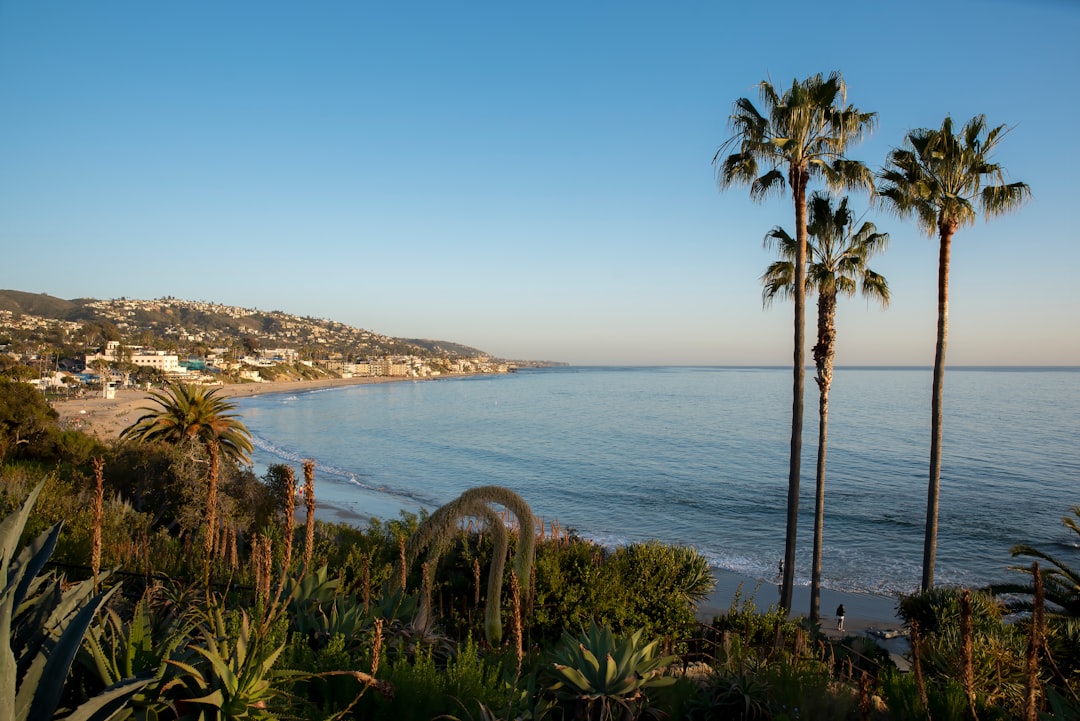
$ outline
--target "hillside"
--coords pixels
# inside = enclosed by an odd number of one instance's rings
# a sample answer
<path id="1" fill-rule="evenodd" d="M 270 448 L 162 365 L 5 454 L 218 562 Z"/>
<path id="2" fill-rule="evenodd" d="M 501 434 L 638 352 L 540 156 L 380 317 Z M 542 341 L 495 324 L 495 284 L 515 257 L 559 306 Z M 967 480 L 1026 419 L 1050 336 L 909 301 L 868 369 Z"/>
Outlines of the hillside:
<path id="1" fill-rule="evenodd" d="M 34 294 L 26 292 L 11 290 L 0 290 L 0 310 L 5 310 L 14 313 L 38 316 L 45 318 L 53 318 L 69 320 L 71 315 L 80 307 L 78 302 L 65 300 L 44 294 Z"/>
<path id="2" fill-rule="evenodd" d="M 314 357 L 339 357 L 345 359 L 406 355 L 428 358 L 472 358 L 489 356 L 484 351 L 448 341 L 395 338 L 330 320 L 297 316 L 277 310 L 267 311 L 230 306 L 209 302 L 166 298 L 143 300 L 125 298 L 106 300 L 87 298 L 70 300 L 15 290 L 0 290 L 0 325 L 5 330 L 0 344 L 37 343 L 74 347 L 100 345 L 106 340 L 119 340 L 124 343 L 194 353 L 211 348 L 287 348 L 301 350 Z"/>

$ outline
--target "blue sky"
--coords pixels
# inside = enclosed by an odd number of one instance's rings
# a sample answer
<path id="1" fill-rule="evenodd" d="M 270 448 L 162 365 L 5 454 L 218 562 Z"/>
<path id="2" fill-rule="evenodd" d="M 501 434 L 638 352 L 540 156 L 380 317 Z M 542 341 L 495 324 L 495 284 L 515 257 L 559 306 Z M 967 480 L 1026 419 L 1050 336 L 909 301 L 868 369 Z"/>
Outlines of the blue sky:
<path id="1" fill-rule="evenodd" d="M 752 203 L 743 187 L 719 193 L 710 160 L 726 137 L 732 103 L 766 77 L 779 84 L 834 70 L 844 73 L 850 104 L 879 114 L 878 129 L 850 154 L 877 169 L 908 129 L 938 125 L 947 113 L 960 123 L 978 113 L 1013 128 L 996 157 L 1014 179 L 1029 183 L 1034 199 L 1018 213 L 962 229 L 953 243 L 949 363 L 1080 365 L 1080 246 L 1075 216 L 1080 115 L 1075 87 L 1080 64 L 1080 2 L 1013 0 L 807 3 L 447 2 L 7 2 L 0 4 L 0 287 L 64 297 L 181 297 L 329 318 L 390 335 L 448 339 L 504 357 L 559 360 L 579 364 L 785 364 L 790 362 L 791 305 L 761 306 L 759 275 L 772 258 L 760 241 L 773 225 L 793 226 L 789 199 Z M 872 265 L 890 281 L 894 300 L 888 311 L 855 298 L 840 303 L 838 363 L 930 365 L 934 353 L 937 245 L 912 224 L 871 209 L 866 218 L 891 235 L 891 249 Z"/>

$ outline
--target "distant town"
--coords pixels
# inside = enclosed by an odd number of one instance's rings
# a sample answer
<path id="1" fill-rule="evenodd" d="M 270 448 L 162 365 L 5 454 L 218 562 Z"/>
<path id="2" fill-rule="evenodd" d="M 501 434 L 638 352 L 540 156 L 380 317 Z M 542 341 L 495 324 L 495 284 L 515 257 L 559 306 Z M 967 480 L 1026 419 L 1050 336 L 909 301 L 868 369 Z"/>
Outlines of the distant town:
<path id="1" fill-rule="evenodd" d="M 477 349 L 445 341 L 394 338 L 329 320 L 169 297 L 151 300 L 121 298 L 112 300 L 81 299 L 72 301 L 17 291 L 0 291 L 0 374 L 30 382 L 44 390 L 79 394 L 93 388 L 104 393 L 130 386 L 148 387 L 175 380 L 191 383 L 264 382 L 334 377 L 381 376 L 424 378 L 462 374 L 505 373 L 523 365 L 551 365 L 555 363 L 496 359 Z"/>

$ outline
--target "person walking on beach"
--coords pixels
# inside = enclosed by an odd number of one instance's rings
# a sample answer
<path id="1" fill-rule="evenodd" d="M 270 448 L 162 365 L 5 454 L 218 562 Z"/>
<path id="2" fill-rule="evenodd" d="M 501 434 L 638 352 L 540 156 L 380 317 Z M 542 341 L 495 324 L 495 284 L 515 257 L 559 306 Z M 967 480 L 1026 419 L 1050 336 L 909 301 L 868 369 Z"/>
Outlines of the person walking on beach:
<path id="1" fill-rule="evenodd" d="M 846 613 L 844 605 L 840 604 L 836 610 L 836 615 L 837 631 L 844 631 L 844 621 Z"/>

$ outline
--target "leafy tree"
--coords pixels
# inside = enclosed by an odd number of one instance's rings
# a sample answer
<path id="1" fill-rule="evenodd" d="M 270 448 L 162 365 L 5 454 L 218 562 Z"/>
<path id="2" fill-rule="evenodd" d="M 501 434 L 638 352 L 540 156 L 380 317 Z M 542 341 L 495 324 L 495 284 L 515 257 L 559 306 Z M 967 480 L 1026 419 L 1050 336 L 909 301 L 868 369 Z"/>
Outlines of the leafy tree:
<path id="1" fill-rule="evenodd" d="M 31 367 L 18 361 L 5 353 L 0 356 L 0 376 L 11 380 L 20 381 L 25 381 L 38 377 L 38 372 Z"/>
<path id="2" fill-rule="evenodd" d="M 812 178 L 822 178 L 830 188 L 873 188 L 873 176 L 863 163 L 845 158 L 848 145 L 859 141 L 876 124 L 876 114 L 862 112 L 846 103 L 846 86 L 840 74 L 834 72 L 825 79 L 820 73 L 803 81 L 793 80 L 787 91 L 764 80 L 759 85 L 763 114 L 746 98 L 737 99 L 729 120 L 733 135 L 721 145 L 712 162 L 719 165 L 718 180 L 722 189 L 735 184 L 749 184 L 751 198 L 759 201 L 771 193 L 782 193 L 790 186 L 795 212 L 795 241 L 793 394 L 784 567 L 780 606 L 790 609 L 793 590 L 801 456 L 804 383 L 804 334 L 807 221 L 807 190 Z"/>
<path id="3" fill-rule="evenodd" d="M 52 409 L 39 391 L 29 384 L 0 377 L 0 459 L 5 458 L 14 449 L 25 451 L 34 447 L 47 440 L 51 430 L 55 427 L 58 414 Z"/>
<path id="4" fill-rule="evenodd" d="M 161 369 L 150 366 L 136 366 L 131 376 L 132 382 L 142 386 L 162 386 L 166 384 L 165 375 Z"/>
<path id="5" fill-rule="evenodd" d="M 879 193 L 900 217 L 914 216 L 921 230 L 931 237 L 936 234 L 939 240 L 937 333 L 933 375 L 930 461 L 922 578 L 921 587 L 925 591 L 933 587 L 937 538 L 942 436 L 943 386 L 948 325 L 948 282 L 952 238 L 960 227 L 972 224 L 979 209 L 988 219 L 1018 208 L 1030 197 L 1030 188 L 1023 182 L 1005 183 L 1005 170 L 990 159 L 1008 129 L 1003 125 L 988 129 L 984 115 L 977 115 L 954 134 L 952 119 L 947 115 L 940 129 L 921 128 L 908 132 L 903 147 L 891 152 L 881 173 Z"/>
<path id="6" fill-rule="evenodd" d="M 242 463 L 250 462 L 249 455 L 253 448 L 249 432 L 234 411 L 235 404 L 217 395 L 219 389 L 208 390 L 202 387 L 172 382 L 166 392 L 152 391 L 148 394 L 158 404 L 159 408 L 143 408 L 148 412 L 122 431 L 120 438 L 141 441 L 161 440 L 176 444 L 188 439 L 195 439 L 204 445 L 217 447 L 223 456 Z"/>
<path id="7" fill-rule="evenodd" d="M 877 299 L 885 306 L 889 300 L 889 289 L 884 278 L 867 267 L 867 261 L 888 245 L 888 234 L 878 233 L 872 223 L 867 222 L 855 229 L 855 220 L 845 197 L 834 211 L 828 194 L 814 193 L 809 205 L 806 291 L 818 291 L 817 342 L 813 349 L 817 373 L 815 380 L 819 389 L 819 426 L 816 473 L 815 516 L 810 618 L 814 622 L 820 620 L 820 596 L 823 538 L 825 473 L 826 463 L 829 392 L 832 380 L 836 334 L 835 320 L 837 295 L 851 296 L 859 289 L 864 296 Z M 766 245 L 775 245 L 782 259 L 770 264 L 763 276 L 763 301 L 767 306 L 776 298 L 787 298 L 793 296 L 795 271 L 796 241 L 779 225 L 766 236 Z"/>

